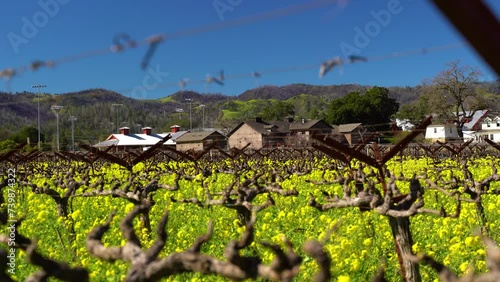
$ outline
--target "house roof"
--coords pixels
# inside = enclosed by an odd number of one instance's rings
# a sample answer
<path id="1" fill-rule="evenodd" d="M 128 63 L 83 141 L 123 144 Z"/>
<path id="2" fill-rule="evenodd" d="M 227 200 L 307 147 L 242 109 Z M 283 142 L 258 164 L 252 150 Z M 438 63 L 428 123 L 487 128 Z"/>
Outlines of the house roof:
<path id="1" fill-rule="evenodd" d="M 289 127 L 291 123 L 288 121 L 269 121 L 269 123 L 276 126 L 278 132 L 283 133 L 290 132 L 290 128 Z"/>
<path id="2" fill-rule="evenodd" d="M 118 140 L 116 139 L 110 139 L 112 140 L 108 140 L 98 143 L 92 146 L 97 147 L 105 147 L 116 146 L 118 144 Z"/>
<path id="3" fill-rule="evenodd" d="M 229 137 L 243 125 L 245 124 L 249 126 L 260 134 L 265 135 L 278 134 L 287 133 L 291 131 L 303 130 L 307 130 L 311 128 L 319 122 L 322 122 L 322 120 L 310 120 L 303 122 L 276 121 L 268 121 L 270 122 L 260 121 L 251 120 L 249 121 L 242 122 L 235 127 L 228 135 Z M 333 128 L 325 122 L 324 122 L 329 128 Z M 268 130 L 271 129 L 271 131 Z"/>
<path id="4" fill-rule="evenodd" d="M 180 137 L 189 132 L 190 131 L 179 131 L 172 134 L 171 133 L 171 138 L 164 143 L 164 145 L 174 145 L 176 144 L 176 140 Z"/>
<path id="5" fill-rule="evenodd" d="M 263 135 L 277 134 L 281 133 L 279 125 L 273 124 L 266 122 L 263 121 L 259 122 L 252 120 L 253 121 L 248 121 L 242 122 L 235 127 L 228 135 L 229 136 L 230 136 L 245 124 L 247 125 L 259 133 Z M 275 131 L 272 131 L 273 127 Z M 269 130 L 267 129 L 271 129 L 271 133 Z"/>
<path id="6" fill-rule="evenodd" d="M 500 116 L 489 116 L 485 118 L 484 121 L 484 122 L 491 121 L 489 122 L 494 121 L 500 120 Z"/>
<path id="7" fill-rule="evenodd" d="M 318 119 L 312 119 L 314 120 L 309 120 L 302 122 L 296 122 L 289 125 L 289 129 L 293 131 L 296 130 L 306 130 L 310 129 L 320 122 L 322 122 L 326 125 L 328 129 L 332 129 L 334 128 L 322 120 Z"/>
<path id="8" fill-rule="evenodd" d="M 199 142 L 209 138 L 207 137 L 213 137 L 224 138 L 226 137 L 217 131 L 204 131 L 202 132 L 189 132 L 184 134 L 178 138 L 176 139 L 176 143 L 182 143 Z"/>
<path id="9" fill-rule="evenodd" d="M 342 124 L 337 127 L 339 132 L 342 133 L 348 133 L 353 131 L 357 128 L 363 124 L 361 123 L 351 123 L 347 124 Z"/>
<path id="10" fill-rule="evenodd" d="M 94 147 L 99 147 L 120 146 L 151 146 L 157 143 L 170 134 L 171 133 L 163 133 L 159 134 L 127 134 L 129 135 L 121 134 L 111 134 L 105 141 L 95 144 Z"/>
<path id="11" fill-rule="evenodd" d="M 467 120 L 468 121 L 464 123 L 463 127 L 465 130 L 469 130 L 473 128 L 477 123 L 481 121 L 484 116 L 488 113 L 488 110 L 477 110 L 472 117 Z M 468 116 L 470 113 L 470 112 L 466 112 Z"/>

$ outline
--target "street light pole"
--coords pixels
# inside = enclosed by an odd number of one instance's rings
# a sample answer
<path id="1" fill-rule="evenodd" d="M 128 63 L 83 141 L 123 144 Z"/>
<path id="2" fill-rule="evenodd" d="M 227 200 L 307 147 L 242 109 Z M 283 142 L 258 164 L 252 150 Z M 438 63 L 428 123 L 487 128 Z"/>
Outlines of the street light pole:
<path id="1" fill-rule="evenodd" d="M 191 107 L 193 99 L 191 98 L 187 98 L 185 99 L 188 103 L 189 101 L 189 110 L 190 126 L 190 131 L 192 131 L 192 107 Z"/>
<path id="2" fill-rule="evenodd" d="M 41 140 L 40 125 L 40 88 L 44 88 L 47 86 L 45 85 L 32 85 L 32 88 L 37 88 L 37 92 L 38 92 L 37 96 L 38 104 L 37 122 L 38 130 L 38 150 L 41 151 L 41 143 L 40 138 Z"/>
<path id="3" fill-rule="evenodd" d="M 202 108 L 202 131 L 204 131 L 205 126 L 204 119 L 204 115 L 205 117 L 204 110 L 205 106 L 204 104 L 200 104 L 202 105 L 198 106 Z"/>
<path id="4" fill-rule="evenodd" d="M 59 142 L 59 112 L 63 107 L 64 106 L 54 105 L 50 107 L 56 113 L 57 127 L 57 149 L 58 153 L 60 149 Z"/>
<path id="5" fill-rule="evenodd" d="M 75 121 L 78 119 L 74 116 L 70 116 L 70 119 L 72 127 L 72 149 L 73 153 L 75 151 L 75 147 L 74 132 L 74 121 Z"/>

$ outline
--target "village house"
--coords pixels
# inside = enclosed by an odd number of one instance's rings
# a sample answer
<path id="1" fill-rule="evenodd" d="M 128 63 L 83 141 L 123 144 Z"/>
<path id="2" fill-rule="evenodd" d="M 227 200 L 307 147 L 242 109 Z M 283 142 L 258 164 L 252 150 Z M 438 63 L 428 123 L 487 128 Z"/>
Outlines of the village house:
<path id="1" fill-rule="evenodd" d="M 370 133 L 370 131 L 361 123 L 351 123 L 347 124 L 344 124 L 338 125 L 335 130 L 339 133 L 344 135 L 344 137 L 349 145 L 355 145 L 357 144 L 366 142 L 364 138 L 367 138 Z"/>
<path id="2" fill-rule="evenodd" d="M 217 131 L 204 131 L 200 132 L 189 132 L 176 139 L 176 150 L 181 151 L 201 151 L 213 146 L 214 149 L 227 149 L 227 141 L 225 136 Z"/>
<path id="3" fill-rule="evenodd" d="M 93 147 L 104 150 L 110 147 L 114 147 L 113 151 L 146 150 L 168 136 L 170 138 L 163 145 L 175 146 L 175 140 L 189 131 L 180 131 L 180 126 L 173 126 L 171 132 L 157 134 L 152 132 L 152 127 L 144 127 L 141 134 L 137 134 L 131 133 L 129 127 L 122 127 L 119 134 L 112 134 L 102 142 L 93 145 Z"/>
<path id="4" fill-rule="evenodd" d="M 171 128 L 170 139 L 163 144 L 171 147 L 174 148 L 176 147 L 176 140 L 180 137 L 189 132 L 190 131 L 181 131 L 181 126 L 177 125 L 174 125 L 169 128 Z"/>
<path id="5" fill-rule="evenodd" d="M 281 121 L 263 121 L 259 116 L 253 120 L 242 122 L 235 127 L 228 135 L 228 144 L 230 148 L 236 148 L 240 149 L 246 147 L 253 149 L 272 148 L 283 146 L 289 146 L 298 147 L 309 146 L 311 141 L 311 136 L 315 133 L 331 133 L 333 129 L 330 125 L 322 120 L 308 120 L 294 121 L 293 118 L 288 117 Z"/>
<path id="6" fill-rule="evenodd" d="M 289 132 L 288 128 L 281 128 L 278 125 L 263 121 L 259 116 L 255 120 L 251 120 L 239 123 L 234 129 L 229 132 L 228 137 L 228 146 L 231 148 L 236 148 L 240 149 L 246 147 L 253 149 L 259 149 L 280 146 L 284 143 L 287 132 Z M 281 131 L 284 129 L 285 132 Z"/>
<path id="7" fill-rule="evenodd" d="M 487 117 L 488 111 L 489 110 L 478 110 L 473 113 L 473 115 L 471 112 L 467 112 L 467 116 L 470 116 L 472 114 L 472 116 L 461 120 L 464 122 L 462 129 L 463 138 L 464 142 L 471 140 L 475 142 L 479 141 L 479 137 L 476 133 L 481 130 L 481 122 Z"/>
<path id="8" fill-rule="evenodd" d="M 500 142 L 500 115 L 488 115 L 488 116 L 484 118 L 481 124 L 481 131 L 480 129 L 477 133 L 476 131 L 476 137 L 477 135 L 480 142 L 487 138 L 492 141 L 497 143 Z"/>
<path id="9" fill-rule="evenodd" d="M 427 127 L 425 133 L 425 138 L 433 142 L 449 142 L 454 141 L 461 140 L 460 135 L 459 137 L 458 129 L 456 124 L 452 122 L 448 122 L 441 124 L 432 124 Z"/>
<path id="10" fill-rule="evenodd" d="M 306 147 L 311 145 L 312 141 L 312 136 L 315 134 L 331 134 L 334 132 L 334 128 L 323 120 L 313 119 L 315 120 L 307 120 L 302 119 L 301 122 L 297 122 L 289 124 L 289 130 L 291 131 L 293 138 L 291 138 L 292 143 L 288 144 L 295 147 Z"/>

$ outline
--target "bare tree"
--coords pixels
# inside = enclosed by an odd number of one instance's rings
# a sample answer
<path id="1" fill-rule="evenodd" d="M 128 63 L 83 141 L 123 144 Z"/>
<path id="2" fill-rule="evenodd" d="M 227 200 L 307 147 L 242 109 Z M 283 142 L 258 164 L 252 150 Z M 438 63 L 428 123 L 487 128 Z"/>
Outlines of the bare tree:
<path id="1" fill-rule="evenodd" d="M 472 117 L 476 111 L 481 109 L 486 106 L 481 96 L 477 94 L 476 89 L 480 74 L 479 70 L 473 67 L 467 66 L 460 66 L 458 61 L 454 61 L 447 64 L 448 68 L 437 75 L 430 83 L 429 88 L 431 97 L 429 105 L 446 119 L 452 119 L 456 121 L 458 126 L 460 136 L 462 137 L 461 129 L 467 119 Z"/>

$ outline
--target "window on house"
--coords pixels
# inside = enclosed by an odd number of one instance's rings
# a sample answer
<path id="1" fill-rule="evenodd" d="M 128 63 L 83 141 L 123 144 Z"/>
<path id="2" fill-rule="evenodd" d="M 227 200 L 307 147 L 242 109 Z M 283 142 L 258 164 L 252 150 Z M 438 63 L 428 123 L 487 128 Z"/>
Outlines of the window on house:
<path id="1" fill-rule="evenodd" d="M 493 141 L 494 139 L 494 135 L 492 134 L 490 134 L 490 138 L 489 139 Z"/>
<path id="2" fill-rule="evenodd" d="M 491 126 L 491 122 L 489 121 L 487 121 L 487 127 L 490 127 Z"/>
<path id="3" fill-rule="evenodd" d="M 434 128 L 434 133 L 437 133 L 437 128 Z"/>
<path id="4" fill-rule="evenodd" d="M 500 127 L 500 121 L 499 119 L 496 123 L 496 126 L 499 127 Z"/>
<path id="5" fill-rule="evenodd" d="M 449 133 L 452 133 L 452 127 L 449 128 Z"/>

